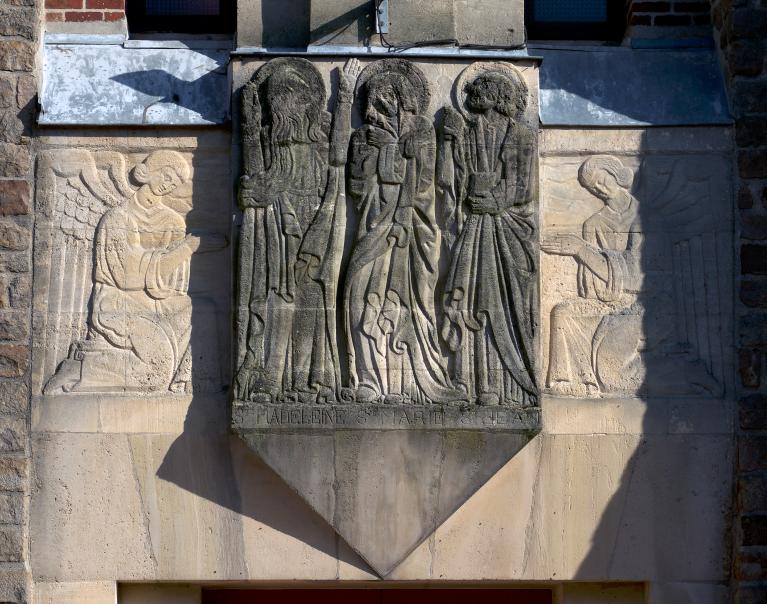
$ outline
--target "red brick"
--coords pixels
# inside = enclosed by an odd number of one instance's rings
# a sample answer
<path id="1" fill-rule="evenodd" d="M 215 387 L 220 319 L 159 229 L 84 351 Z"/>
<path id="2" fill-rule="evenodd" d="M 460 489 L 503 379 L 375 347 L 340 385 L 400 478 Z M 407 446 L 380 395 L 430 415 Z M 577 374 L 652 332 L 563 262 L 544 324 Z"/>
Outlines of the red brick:
<path id="1" fill-rule="evenodd" d="M 27 346 L 8 344 L 0 344 L 0 377 L 21 377 L 26 371 L 28 367 L 29 358 L 29 350 Z"/>
<path id="2" fill-rule="evenodd" d="M 109 22 L 114 21 L 118 21 L 125 18 L 125 12 L 104 12 L 104 20 Z"/>
<path id="3" fill-rule="evenodd" d="M 633 13 L 640 12 L 668 12 L 671 8 L 671 4 L 668 2 L 656 2 L 650 1 L 648 2 L 636 2 L 632 4 L 630 9 Z"/>
<path id="4" fill-rule="evenodd" d="M 651 25 L 651 15 L 643 15 L 633 14 L 630 19 L 630 25 Z"/>
<path id="5" fill-rule="evenodd" d="M 103 20 L 103 13 L 99 12 L 91 11 L 83 11 L 79 12 L 65 12 L 65 20 L 68 22 L 78 22 L 101 21 Z"/>
<path id="6" fill-rule="evenodd" d="M 79 9 L 83 8 L 83 0 L 46 0 L 45 7 L 49 9 Z"/>
<path id="7" fill-rule="evenodd" d="M 741 178 L 767 178 L 767 149 L 762 148 L 755 150 L 742 150 L 738 152 L 738 160 L 739 174 Z"/>
<path id="8" fill-rule="evenodd" d="M 29 214 L 30 209 L 30 191 L 29 184 L 23 180 L 0 180 L 0 216 L 23 215 Z"/>
<path id="9" fill-rule="evenodd" d="M 745 472 L 763 471 L 767 469 L 767 436 L 749 434 L 747 435 L 741 435 L 738 439 L 738 464 L 740 471 Z M 762 543 L 743 543 L 746 545 L 759 545 Z"/>
<path id="10" fill-rule="evenodd" d="M 760 386 L 761 362 L 762 351 L 750 349 L 741 349 L 738 354 L 739 370 L 742 385 L 746 388 L 755 389 Z"/>
<path id="11" fill-rule="evenodd" d="M 767 273 L 767 246 L 755 244 L 745 244 L 741 246 L 741 273 L 745 275 L 750 274 L 762 275 Z"/>
<path id="12" fill-rule="evenodd" d="M 659 26 L 686 26 L 691 24 L 691 18 L 687 15 L 656 15 L 654 18 L 654 25 Z"/>
<path id="13" fill-rule="evenodd" d="M 695 2 L 686 1 L 682 2 L 674 2 L 674 12 L 693 13 L 710 13 L 710 6 L 708 2 Z"/>
<path id="14" fill-rule="evenodd" d="M 46 21 L 51 22 L 59 22 L 64 21 L 64 12 L 54 12 L 48 11 L 46 14 Z"/>
<path id="15" fill-rule="evenodd" d="M 124 9 L 124 0 L 86 0 L 86 8 L 91 9 Z"/>

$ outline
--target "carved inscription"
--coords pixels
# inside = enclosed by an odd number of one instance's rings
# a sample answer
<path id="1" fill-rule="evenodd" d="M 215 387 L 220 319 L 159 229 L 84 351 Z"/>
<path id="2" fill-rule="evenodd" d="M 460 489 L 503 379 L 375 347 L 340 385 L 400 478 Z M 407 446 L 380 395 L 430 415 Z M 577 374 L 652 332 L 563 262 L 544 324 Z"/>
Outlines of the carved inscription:
<path id="1" fill-rule="evenodd" d="M 456 406 L 434 405 L 425 406 L 413 405 L 379 405 L 375 404 L 302 406 L 269 404 L 265 405 L 235 405 L 234 412 L 236 421 L 241 429 L 278 428 L 347 429 L 363 428 L 378 429 L 483 429 L 535 432 L 541 413 L 537 407 L 515 408 L 508 407 Z"/>
<path id="2" fill-rule="evenodd" d="M 415 415 L 404 414 L 405 424 L 439 425 L 440 408 L 451 408 L 455 425 L 480 426 L 484 420 L 459 420 L 481 405 L 486 411 L 537 406 L 534 349 L 537 310 L 536 133 L 523 117 L 529 92 L 516 68 L 506 63 L 479 63 L 468 67 L 455 83 L 459 109 L 445 108 L 444 128 L 436 129 L 429 110 L 431 95 L 428 80 L 419 68 L 403 58 L 370 62 L 363 71 L 353 59 L 338 74 L 338 91 L 332 116 L 326 111 L 327 91 L 318 70 L 300 58 L 278 58 L 265 63 L 244 86 L 241 93 L 243 169 L 238 195 L 243 214 L 238 267 L 238 368 L 234 388 L 235 405 L 253 411 L 256 425 L 339 425 L 371 417 L 381 425 L 392 426 L 398 409 L 412 408 Z M 351 113 L 355 100 L 362 126 L 351 132 Z M 330 404 L 320 411 L 308 405 Z"/>
<path id="3" fill-rule="evenodd" d="M 192 304 L 188 294 L 191 255 L 222 249 L 227 243 L 223 236 L 211 233 L 188 233 L 182 212 L 172 207 L 174 197 L 190 177 L 190 165 L 177 151 L 154 151 L 134 167 L 126 179 L 125 157 L 115 152 L 48 151 L 41 158 L 41 183 L 44 211 L 53 221 L 54 262 L 61 263 L 51 271 L 50 287 L 54 289 L 50 300 L 59 307 L 49 308 L 49 316 L 56 321 L 71 319 L 62 339 L 57 337 L 51 353 L 69 347 L 67 354 L 45 386 L 44 393 L 125 391 L 154 392 L 166 390 L 179 392 L 221 388 L 217 358 L 207 358 L 200 347 L 192 379 Z M 208 342 L 216 342 L 215 328 L 199 326 L 195 335 Z"/>

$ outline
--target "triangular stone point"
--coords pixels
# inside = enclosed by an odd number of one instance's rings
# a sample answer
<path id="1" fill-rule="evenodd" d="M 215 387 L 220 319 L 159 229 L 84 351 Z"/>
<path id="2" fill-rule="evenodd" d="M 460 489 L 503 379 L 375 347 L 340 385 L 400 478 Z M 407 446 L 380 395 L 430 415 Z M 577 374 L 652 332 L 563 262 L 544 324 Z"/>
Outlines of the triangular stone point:
<path id="1" fill-rule="evenodd" d="M 381 577 L 385 577 L 474 493 L 534 437 L 538 408 L 532 408 L 522 415 L 530 424 L 527 430 L 518 425 L 489 424 L 491 418 L 521 419 L 518 411 L 486 409 L 479 413 L 489 422 L 486 429 L 402 427 L 398 419 L 423 413 L 418 409 L 391 408 L 382 412 L 389 429 L 319 429 L 290 422 L 312 411 L 299 407 L 276 409 L 270 414 L 268 409 L 241 405 L 235 417 L 235 429 L 251 449 L 324 519 Z M 266 429 L 247 424 L 260 417 L 288 423 Z M 359 408 L 332 409 L 333 414 L 357 415 Z M 453 416 L 461 417 L 460 409 Z"/>

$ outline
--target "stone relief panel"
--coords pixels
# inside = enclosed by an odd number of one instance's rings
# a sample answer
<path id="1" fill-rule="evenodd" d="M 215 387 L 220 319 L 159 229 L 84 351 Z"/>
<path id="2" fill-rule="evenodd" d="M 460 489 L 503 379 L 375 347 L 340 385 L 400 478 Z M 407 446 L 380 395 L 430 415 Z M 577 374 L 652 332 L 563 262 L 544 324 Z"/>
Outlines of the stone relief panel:
<path id="1" fill-rule="evenodd" d="M 520 70 L 509 63 L 493 62 L 444 66 L 433 84 L 420 65 L 404 59 L 383 59 L 362 65 L 355 59 L 336 66 L 283 56 L 264 63 L 243 80 L 240 111 L 242 171 L 237 198 L 243 212 L 238 254 L 236 378 L 234 384 L 235 426 L 369 424 L 392 427 L 396 410 L 417 411 L 422 427 L 449 416 L 453 422 L 478 409 L 483 418 L 467 420 L 507 428 L 534 429 L 538 422 L 537 339 L 538 322 L 537 135 L 528 85 Z M 494 408 L 503 411 L 503 421 L 483 417 Z M 330 90 L 332 114 L 326 110 Z M 325 415 L 316 406 L 329 406 Z"/>
<path id="2" fill-rule="evenodd" d="M 547 290 L 543 311 L 548 317 L 545 384 L 546 391 L 557 395 L 584 397 L 621 396 L 674 396 L 723 397 L 728 383 L 728 367 L 725 346 L 728 334 L 730 261 L 729 201 L 724 160 L 715 156 L 659 154 L 624 156 L 598 154 L 590 156 L 547 158 L 543 165 L 545 233 L 540 242 L 545 258 L 544 286 Z"/>
<path id="3" fill-rule="evenodd" d="M 36 313 L 35 324 L 45 343 L 37 359 L 37 378 L 44 394 L 131 392 L 140 394 L 209 392 L 222 391 L 223 383 L 217 311 L 213 300 L 196 294 L 205 287 L 195 282 L 192 257 L 221 251 L 229 244 L 222 228 L 217 232 L 210 226 L 197 228 L 188 222 L 212 225 L 200 212 L 193 212 L 194 198 L 191 157 L 176 150 L 161 149 L 138 154 L 109 150 L 67 148 L 42 151 L 38 157 L 38 217 L 36 254 L 38 295 L 44 298 L 44 308 Z"/>

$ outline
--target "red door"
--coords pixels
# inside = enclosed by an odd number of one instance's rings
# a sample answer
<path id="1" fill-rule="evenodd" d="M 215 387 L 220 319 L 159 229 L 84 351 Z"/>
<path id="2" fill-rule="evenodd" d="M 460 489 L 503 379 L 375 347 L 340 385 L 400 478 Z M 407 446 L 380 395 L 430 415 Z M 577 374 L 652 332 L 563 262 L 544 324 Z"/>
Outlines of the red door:
<path id="1" fill-rule="evenodd" d="M 405 604 L 552 604 L 552 592 L 547 589 L 455 589 L 298 589 L 248 590 L 220 589 L 204 590 L 202 604 Z"/>

